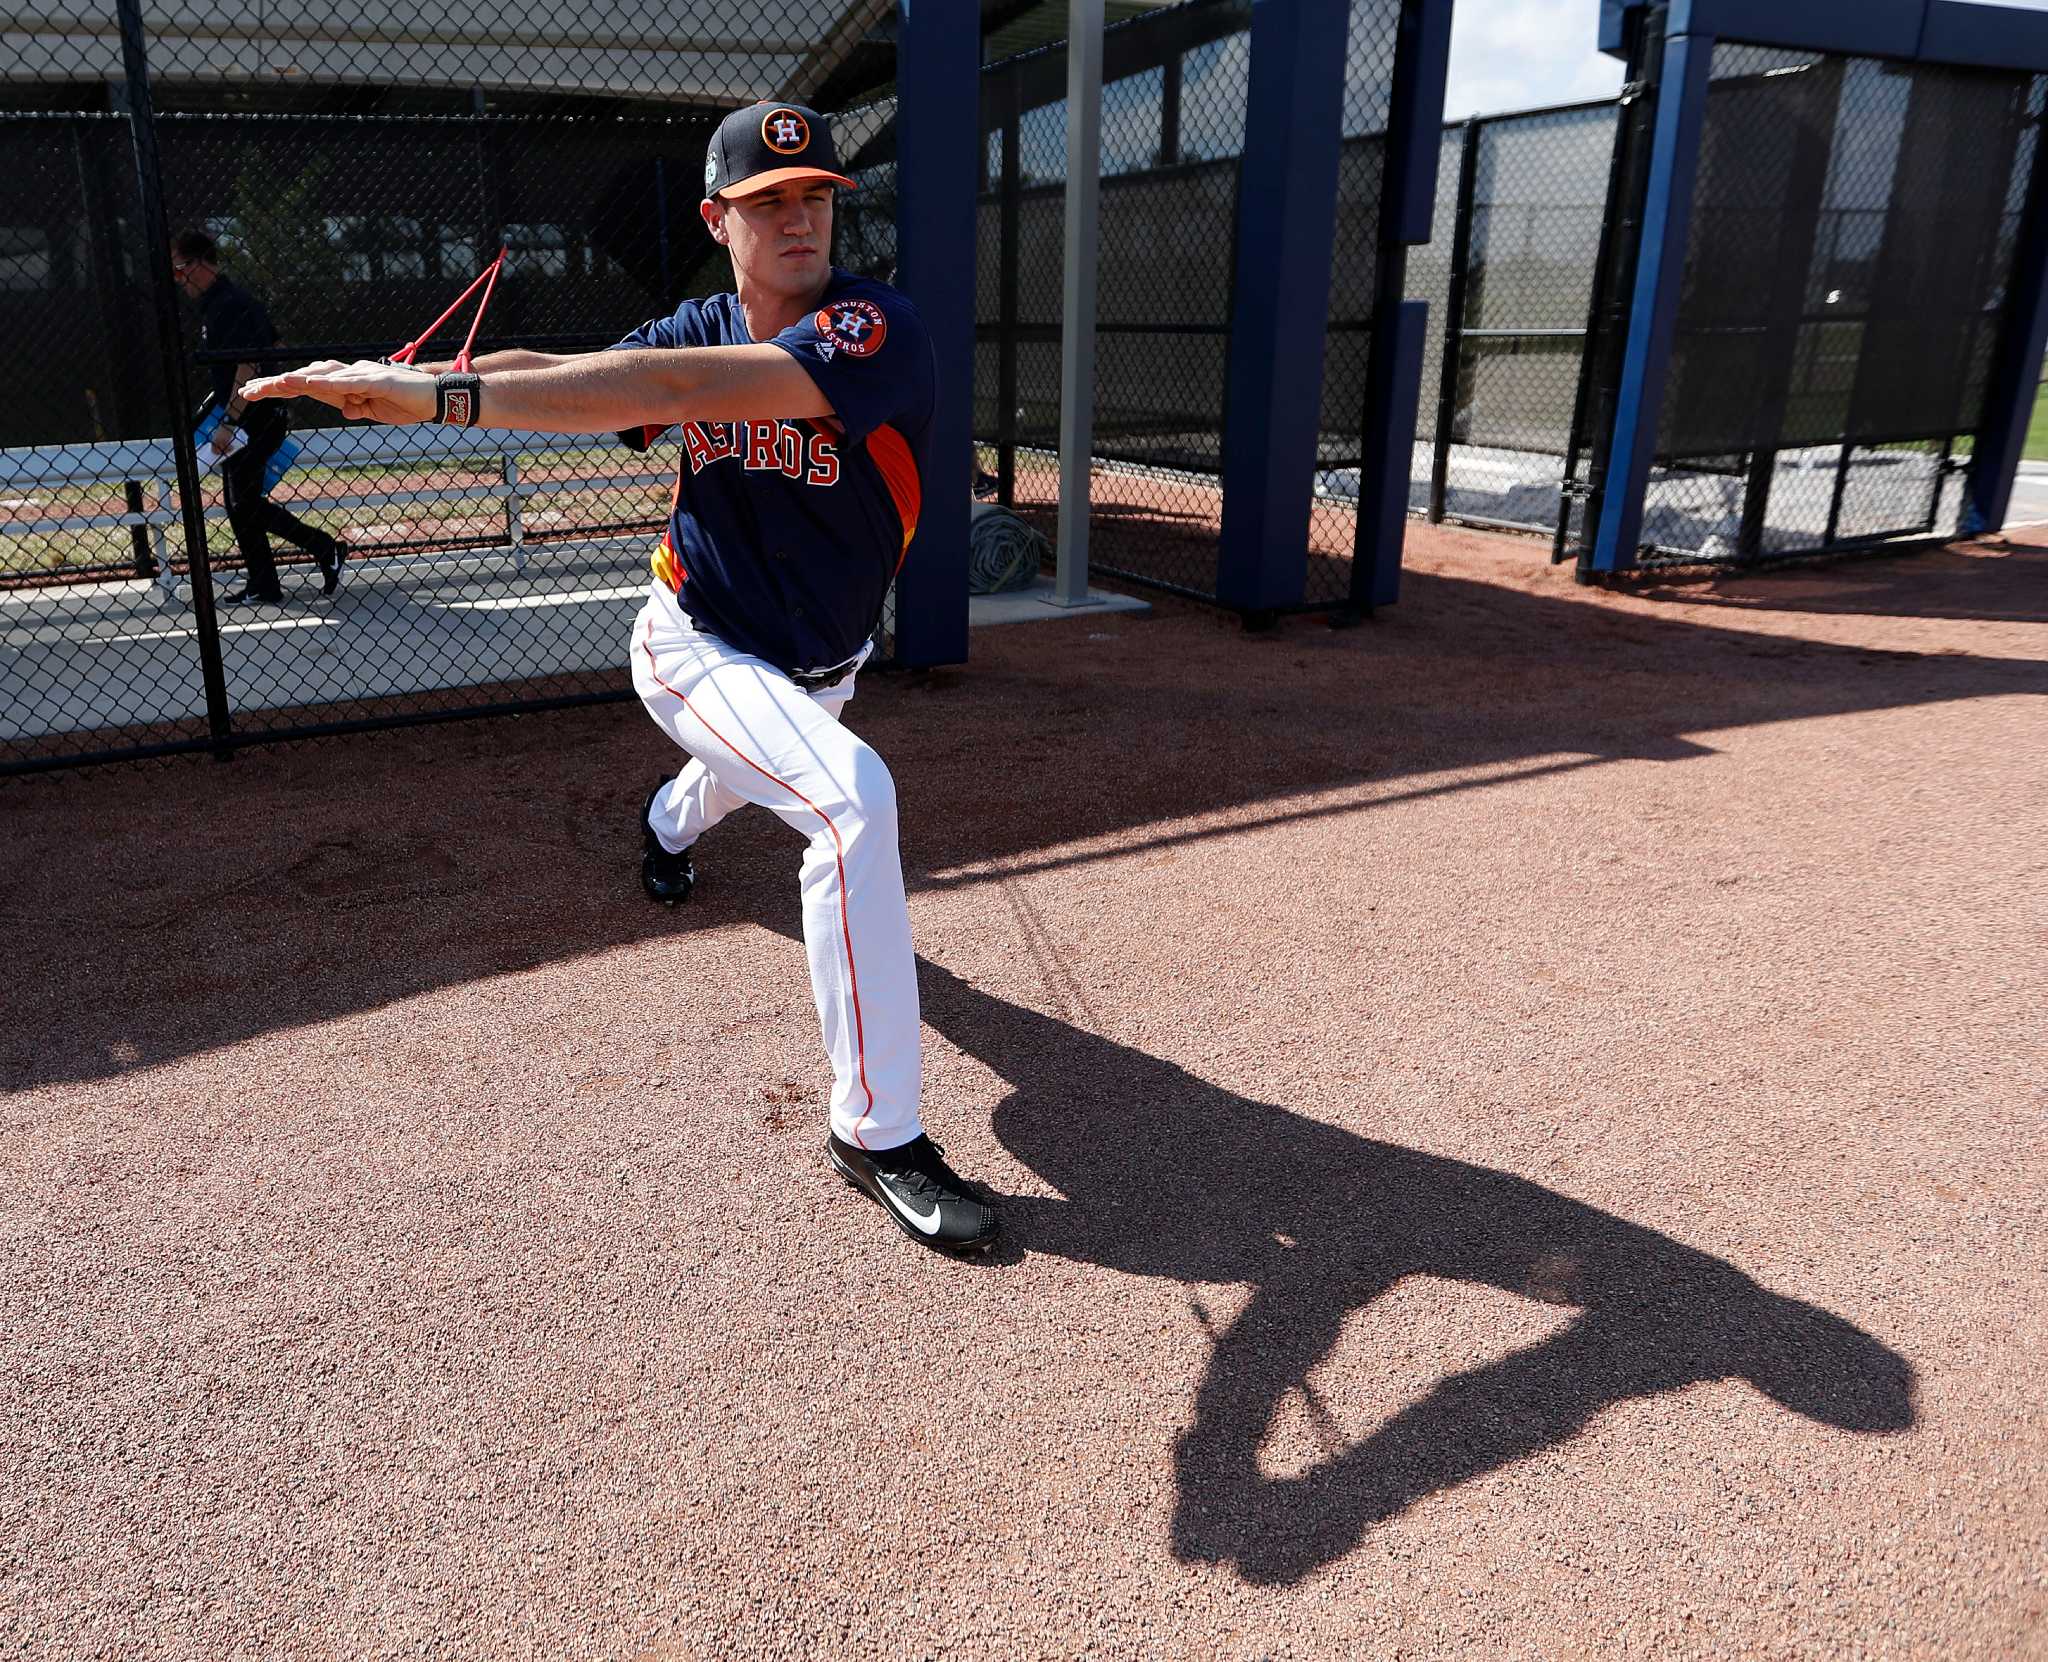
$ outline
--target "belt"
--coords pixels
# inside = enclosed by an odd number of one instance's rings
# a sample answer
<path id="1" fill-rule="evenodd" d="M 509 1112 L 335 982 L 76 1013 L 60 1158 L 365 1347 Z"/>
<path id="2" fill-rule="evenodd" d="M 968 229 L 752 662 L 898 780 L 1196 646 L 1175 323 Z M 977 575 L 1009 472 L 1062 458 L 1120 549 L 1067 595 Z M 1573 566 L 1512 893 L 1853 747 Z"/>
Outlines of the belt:
<path id="1" fill-rule="evenodd" d="M 861 654 L 857 653 L 851 658 L 836 667 L 813 671 L 789 671 L 787 676 L 800 690 L 815 691 L 835 686 L 855 671 L 861 660 Z"/>

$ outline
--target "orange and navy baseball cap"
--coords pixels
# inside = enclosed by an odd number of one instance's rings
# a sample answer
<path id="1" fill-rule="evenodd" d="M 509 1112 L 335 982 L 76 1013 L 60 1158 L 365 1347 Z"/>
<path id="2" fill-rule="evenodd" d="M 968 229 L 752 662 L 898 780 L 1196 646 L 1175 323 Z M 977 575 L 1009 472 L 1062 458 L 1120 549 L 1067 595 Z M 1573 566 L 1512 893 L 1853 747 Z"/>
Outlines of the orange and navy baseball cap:
<path id="1" fill-rule="evenodd" d="M 731 113 L 721 122 L 708 147 L 705 171 L 705 196 L 744 197 L 794 179 L 821 179 L 846 188 L 857 188 L 854 180 L 841 173 L 827 118 L 804 106 L 790 103 L 759 103 Z"/>

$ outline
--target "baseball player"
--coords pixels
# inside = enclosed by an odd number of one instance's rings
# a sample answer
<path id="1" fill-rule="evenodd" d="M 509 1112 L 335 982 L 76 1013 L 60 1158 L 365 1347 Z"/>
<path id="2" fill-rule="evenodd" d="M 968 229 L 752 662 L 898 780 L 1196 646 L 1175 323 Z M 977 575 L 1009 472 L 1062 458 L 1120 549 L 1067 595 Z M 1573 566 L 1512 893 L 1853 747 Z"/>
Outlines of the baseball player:
<path id="1" fill-rule="evenodd" d="M 960 1252 L 985 1247 L 997 1234 L 995 1211 L 951 1170 L 921 1125 L 921 1020 L 898 846 L 896 787 L 881 757 L 840 722 L 918 518 L 937 368 L 917 311 L 894 289 L 830 265 L 835 191 L 847 189 L 826 119 L 801 105 L 758 104 L 726 117 L 708 146 L 702 221 L 731 257 L 736 291 L 687 302 L 603 352 L 568 356 L 522 351 L 487 354 L 466 374 L 438 366 L 322 363 L 249 385 L 248 397 L 314 396 L 352 416 L 391 422 L 441 421 L 553 432 L 614 432 L 640 448 L 679 425 L 680 451 L 671 517 L 652 554 L 653 584 L 630 637 L 633 682 L 649 712 L 691 760 L 649 794 L 640 813 L 642 887 L 657 902 L 686 902 L 697 879 L 691 851 L 704 833 L 743 803 L 765 806 L 806 838 L 800 885 L 812 986 L 834 1077 L 827 1159 L 917 1241 Z"/>

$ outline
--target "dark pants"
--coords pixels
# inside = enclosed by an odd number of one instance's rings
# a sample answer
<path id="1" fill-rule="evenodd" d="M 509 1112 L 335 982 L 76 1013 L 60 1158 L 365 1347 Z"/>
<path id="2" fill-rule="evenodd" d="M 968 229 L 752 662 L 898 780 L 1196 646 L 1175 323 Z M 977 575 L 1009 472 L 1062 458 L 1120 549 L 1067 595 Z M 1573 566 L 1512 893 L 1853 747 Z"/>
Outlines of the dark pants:
<path id="1" fill-rule="evenodd" d="M 221 464 L 224 504 L 235 535 L 249 590 L 261 594 L 277 595 L 281 592 L 269 538 L 273 534 L 306 551 L 324 556 L 333 549 L 333 539 L 326 533 L 308 525 L 263 495 L 263 476 L 268 463 L 289 432 L 289 420 L 281 417 L 245 424 L 246 444 Z"/>

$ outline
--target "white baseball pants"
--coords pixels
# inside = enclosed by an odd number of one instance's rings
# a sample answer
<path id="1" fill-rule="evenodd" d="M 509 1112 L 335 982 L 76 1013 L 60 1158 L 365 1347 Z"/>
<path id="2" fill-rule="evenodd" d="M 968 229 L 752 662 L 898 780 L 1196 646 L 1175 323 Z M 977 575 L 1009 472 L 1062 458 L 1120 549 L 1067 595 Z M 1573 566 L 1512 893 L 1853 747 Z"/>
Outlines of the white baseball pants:
<path id="1" fill-rule="evenodd" d="M 656 593 L 642 610 L 632 632 L 633 684 L 650 714 L 692 759 L 654 799 L 649 820 L 663 848 L 678 853 L 744 803 L 766 807 L 808 839 L 800 876 L 804 930 L 815 1002 L 834 1074 L 830 1127 L 843 1141 L 874 1150 L 893 1148 L 920 1135 L 921 1033 L 915 969 L 900 862 L 895 782 L 879 755 L 836 718 L 854 690 L 854 673 L 832 687 L 808 694 L 766 662 L 694 627 L 667 595 Z"/>

